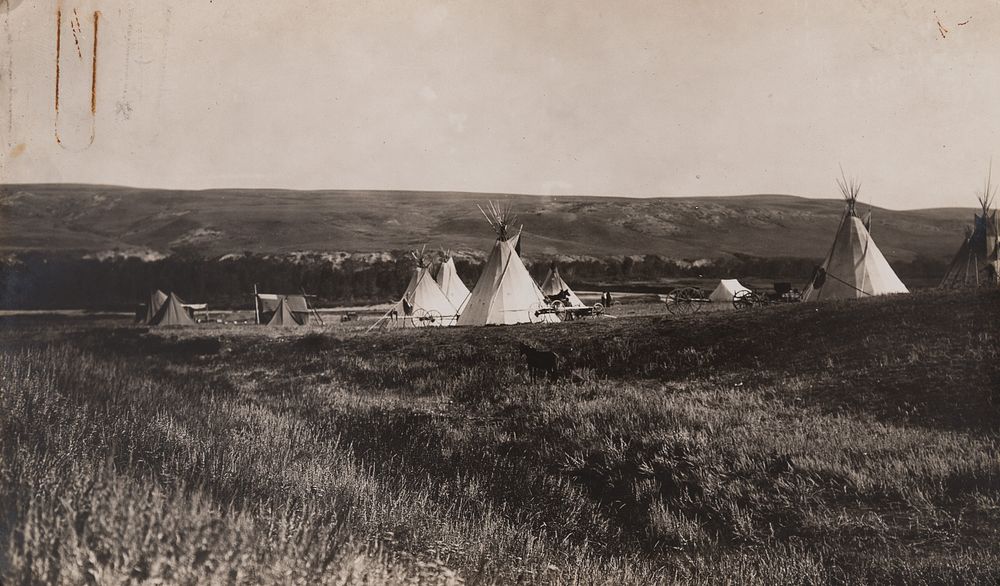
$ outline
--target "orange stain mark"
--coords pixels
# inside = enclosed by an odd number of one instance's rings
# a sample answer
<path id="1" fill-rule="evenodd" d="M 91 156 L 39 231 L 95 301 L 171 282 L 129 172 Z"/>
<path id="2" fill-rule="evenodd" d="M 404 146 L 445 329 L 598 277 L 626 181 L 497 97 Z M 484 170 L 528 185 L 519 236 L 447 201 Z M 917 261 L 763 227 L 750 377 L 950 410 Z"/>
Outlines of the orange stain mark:
<path id="1" fill-rule="evenodd" d="M 61 20 L 62 18 L 61 9 L 57 9 L 56 16 L 57 16 L 56 25 L 56 44 L 55 67 L 55 110 L 58 114 L 59 108 L 60 78 L 60 65 L 61 43 Z"/>
<path id="2" fill-rule="evenodd" d="M 99 19 L 101 12 L 95 11 L 93 15 L 93 45 L 92 50 L 93 54 L 92 65 L 91 94 L 91 113 L 96 114 L 97 77 L 98 49 L 98 39 Z"/>
<path id="3" fill-rule="evenodd" d="M 90 94 L 91 130 L 90 145 L 94 139 L 94 131 L 93 126 L 96 114 L 97 104 L 97 73 L 99 24 L 101 11 L 93 11 L 93 20 L 92 67 Z M 61 51 L 61 35 L 62 12 L 60 4 L 56 11 L 56 34 L 55 89 L 54 101 L 55 117 L 55 126 L 54 130 L 56 142 L 63 145 L 59 130 L 60 91 L 61 75 L 60 67 Z M 69 20 L 78 52 L 80 48 L 77 32 L 80 28 L 79 17 L 74 8 L 74 15 L 76 22 Z"/>
<path id="4" fill-rule="evenodd" d="M 9 154 L 9 158 L 13 159 L 18 157 L 24 153 L 27 147 L 26 143 L 19 143 L 12 148 Z"/>

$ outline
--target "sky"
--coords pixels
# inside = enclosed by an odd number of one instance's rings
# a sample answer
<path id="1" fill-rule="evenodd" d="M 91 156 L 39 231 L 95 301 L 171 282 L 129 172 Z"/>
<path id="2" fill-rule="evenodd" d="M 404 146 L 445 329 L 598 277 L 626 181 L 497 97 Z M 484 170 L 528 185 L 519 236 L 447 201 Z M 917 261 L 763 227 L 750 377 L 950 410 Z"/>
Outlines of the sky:
<path id="1" fill-rule="evenodd" d="M 719 1 L 498 0 L 457 2 L 424 0 L 181 0 L 167 3 L 132 0 L 0 0 L 0 183 L 81 182 L 169 188 L 262 187 L 305 189 L 395 189 L 651 197 L 769 193 L 836 198 L 840 169 L 862 181 L 862 200 L 895 209 L 973 205 L 993 157 L 1000 167 L 1000 0 L 923 2 L 745 0 Z"/>

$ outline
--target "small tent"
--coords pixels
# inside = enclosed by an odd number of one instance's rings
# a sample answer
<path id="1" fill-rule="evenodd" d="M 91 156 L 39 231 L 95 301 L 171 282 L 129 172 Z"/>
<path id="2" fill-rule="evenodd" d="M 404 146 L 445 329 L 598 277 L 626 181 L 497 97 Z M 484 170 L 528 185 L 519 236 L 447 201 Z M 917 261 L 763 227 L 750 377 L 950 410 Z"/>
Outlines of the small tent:
<path id="1" fill-rule="evenodd" d="M 445 295 L 456 309 L 458 313 L 461 313 L 471 292 L 458 275 L 453 258 L 450 255 L 440 266 L 435 280 Z"/>
<path id="2" fill-rule="evenodd" d="M 158 289 L 151 293 L 148 302 L 140 306 L 136 315 L 136 323 L 150 325 L 162 306 L 166 301 L 168 297 L 165 293 Z"/>
<path id="3" fill-rule="evenodd" d="M 493 248 L 465 307 L 458 320 L 458 325 L 512 324 L 530 322 L 558 322 L 558 317 L 551 313 L 539 314 L 534 313 L 546 304 L 545 297 L 532 278 L 515 249 L 515 243 L 508 233 L 508 229 L 514 220 L 509 208 L 503 209 L 491 202 L 489 214 L 480 208 L 497 235 Z"/>
<path id="4" fill-rule="evenodd" d="M 269 325 L 310 325 L 313 311 L 308 305 L 306 295 L 291 295 L 259 293 L 257 299 L 260 315 L 260 322 Z M 292 322 L 281 323 L 285 318 L 277 316 L 278 322 L 273 322 L 279 312 L 287 312 L 292 318 Z"/>
<path id="5" fill-rule="evenodd" d="M 558 295 L 564 291 L 568 293 L 568 304 L 573 307 L 584 307 L 585 305 L 570 287 L 562 278 L 559 273 L 558 266 L 552 262 L 540 288 L 543 294 L 547 296 L 551 296 Z"/>
<path id="6" fill-rule="evenodd" d="M 196 324 L 191 314 L 191 310 L 189 305 L 185 305 L 181 299 L 174 293 L 170 293 L 165 300 L 154 317 L 149 323 L 149 325 L 158 326 L 188 326 Z"/>
<path id="7" fill-rule="evenodd" d="M 731 303 L 737 293 L 745 291 L 751 291 L 736 279 L 722 279 L 709 296 L 710 302 L 727 303 Z"/>
<path id="8" fill-rule="evenodd" d="M 269 327 L 302 326 L 308 324 L 308 313 L 303 313 L 293 312 L 291 306 L 292 305 L 286 297 L 282 297 L 267 324 Z"/>
<path id="9" fill-rule="evenodd" d="M 908 290 L 895 273 L 873 240 L 865 223 L 856 213 L 856 206 L 860 185 L 853 181 L 849 182 L 845 179 L 837 181 L 845 198 L 846 208 L 829 253 L 802 295 L 803 301 L 856 298 L 886 294 L 907 293 Z"/>
<path id="10" fill-rule="evenodd" d="M 978 198 L 982 214 L 975 214 L 972 228 L 967 230 L 965 239 L 947 270 L 939 286 L 943 288 L 957 288 L 993 284 L 997 284 L 997 270 L 1000 259 L 1000 233 L 996 209 L 990 209 L 996 194 L 996 188 L 991 187 L 991 171 L 987 176 L 985 188 Z"/>

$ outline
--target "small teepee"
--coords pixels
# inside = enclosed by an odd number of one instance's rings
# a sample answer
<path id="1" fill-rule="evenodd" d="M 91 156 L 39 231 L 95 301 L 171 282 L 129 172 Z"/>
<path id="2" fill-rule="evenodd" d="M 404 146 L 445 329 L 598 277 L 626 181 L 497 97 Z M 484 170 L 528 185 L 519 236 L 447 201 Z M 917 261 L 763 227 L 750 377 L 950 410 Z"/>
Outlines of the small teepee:
<path id="1" fill-rule="evenodd" d="M 400 324 L 405 327 L 444 326 L 454 326 L 459 312 L 431 275 L 429 266 L 422 253 L 411 252 L 417 266 L 412 271 L 410 280 L 402 297 L 393 306 L 390 312 L 398 318 Z"/>
<path id="2" fill-rule="evenodd" d="M 856 207 L 860 184 L 853 180 L 849 181 L 844 176 L 837 182 L 845 199 L 846 208 L 829 253 L 803 294 L 803 301 L 855 298 L 909 292 L 892 269 L 872 238 L 864 221 L 857 216 Z"/>
<path id="3" fill-rule="evenodd" d="M 460 314 L 469 298 L 470 292 L 468 288 L 458 275 L 453 257 L 449 254 L 446 260 L 441 263 L 435 280 L 441 289 Z"/>
<path id="4" fill-rule="evenodd" d="M 490 202 L 489 211 L 481 210 L 498 237 L 479 278 L 458 320 L 459 326 L 470 325 L 508 324 L 534 322 L 559 322 L 558 317 L 551 313 L 537 314 L 537 310 L 545 305 L 545 297 L 532 278 L 515 249 L 517 235 L 510 234 L 510 229 L 515 219 L 509 207 L 503 208 Z"/>
<path id="5" fill-rule="evenodd" d="M 988 172 L 984 189 L 978 197 L 982 215 L 975 214 L 973 228 L 967 228 L 966 237 L 949 267 L 939 286 L 943 288 L 956 288 L 997 284 L 997 270 L 1000 266 L 1000 233 L 996 209 L 990 210 L 998 189 L 991 185 L 991 168 Z"/>
<path id="6" fill-rule="evenodd" d="M 543 294 L 547 296 L 551 296 L 558 295 L 564 291 L 568 293 L 568 305 L 574 307 L 584 307 L 585 305 L 565 281 L 564 281 L 559 273 L 558 267 L 555 262 L 552 262 L 545 278 L 544 279 L 540 288 Z"/>

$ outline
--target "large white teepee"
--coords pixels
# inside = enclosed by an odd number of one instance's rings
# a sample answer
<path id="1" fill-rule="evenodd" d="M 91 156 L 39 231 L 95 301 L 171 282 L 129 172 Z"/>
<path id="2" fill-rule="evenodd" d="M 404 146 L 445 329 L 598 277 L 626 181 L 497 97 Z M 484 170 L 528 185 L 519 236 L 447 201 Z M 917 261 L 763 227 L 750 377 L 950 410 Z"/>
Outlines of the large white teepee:
<path id="1" fill-rule="evenodd" d="M 444 326 L 455 325 L 458 313 L 455 307 L 431 276 L 428 267 L 418 266 L 413 271 L 411 278 L 404 294 L 394 307 L 403 326 Z"/>
<path id="2" fill-rule="evenodd" d="M 854 298 L 908 292 L 906 287 L 897 276 L 871 237 L 864 221 L 856 215 L 855 209 L 860 185 L 853 180 L 849 182 L 845 179 L 837 181 L 846 200 L 846 208 L 829 254 L 803 293 L 803 301 Z"/>
<path id="3" fill-rule="evenodd" d="M 483 211 L 497 235 L 497 239 L 479 278 L 458 320 L 458 325 L 512 324 L 530 322 L 556 322 L 560 320 L 553 314 L 534 315 L 535 310 L 545 305 L 545 297 L 535 283 L 515 250 L 513 239 L 508 236 L 507 229 L 513 221 L 509 208 L 503 209 L 491 203 L 489 215 Z"/>
<path id="4" fill-rule="evenodd" d="M 436 281 L 441 289 L 460 314 L 464 308 L 470 295 L 470 291 L 458 275 L 453 258 L 449 256 L 446 261 L 442 262 L 440 266 L 436 277 Z"/>
<path id="5" fill-rule="evenodd" d="M 585 305 L 565 281 L 564 281 L 559 273 L 557 265 L 553 262 L 550 266 L 549 270 L 540 288 L 543 294 L 547 296 L 559 295 L 562 291 L 568 291 L 569 305 L 573 307 L 584 307 Z"/>
<path id="6" fill-rule="evenodd" d="M 709 296 L 709 300 L 713 302 L 728 303 L 732 303 L 735 295 L 741 291 L 751 291 L 736 279 L 723 279 Z"/>

